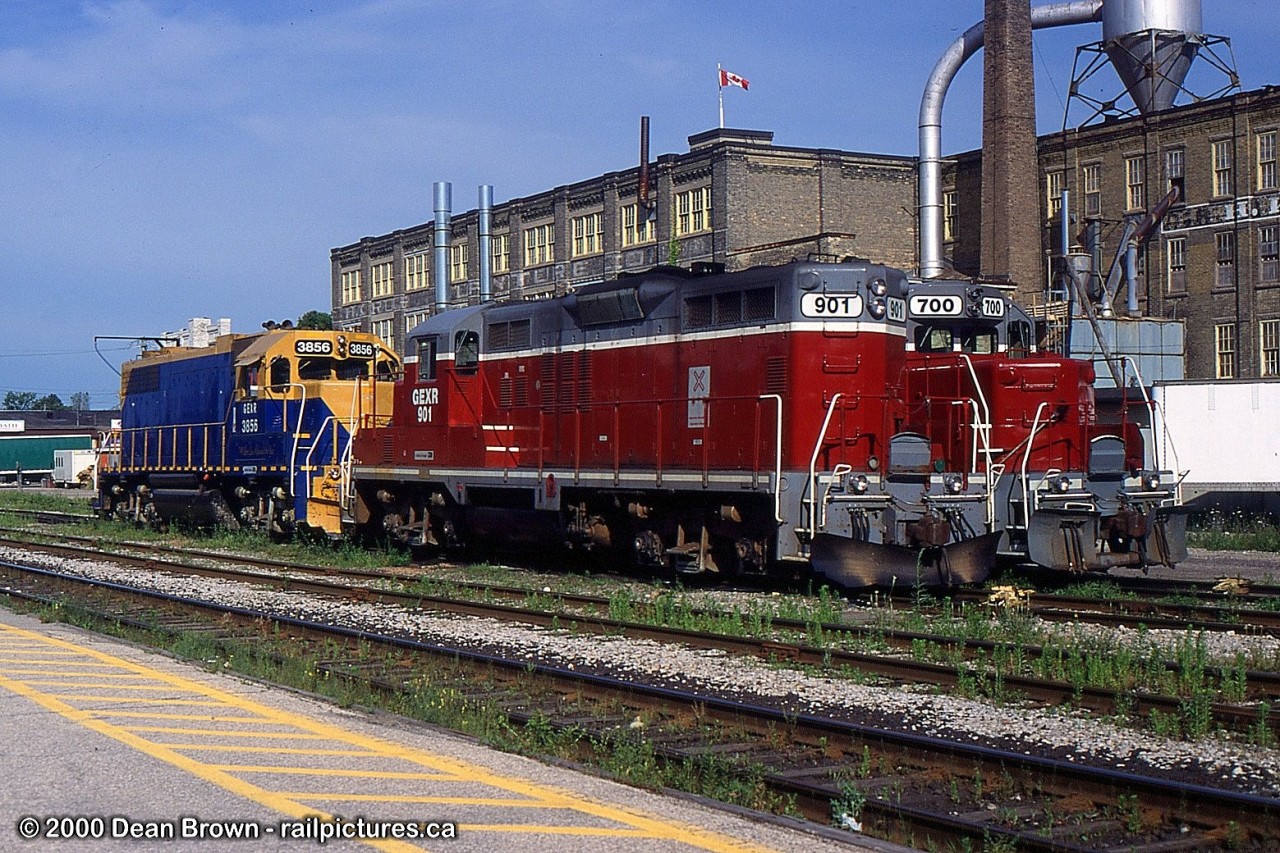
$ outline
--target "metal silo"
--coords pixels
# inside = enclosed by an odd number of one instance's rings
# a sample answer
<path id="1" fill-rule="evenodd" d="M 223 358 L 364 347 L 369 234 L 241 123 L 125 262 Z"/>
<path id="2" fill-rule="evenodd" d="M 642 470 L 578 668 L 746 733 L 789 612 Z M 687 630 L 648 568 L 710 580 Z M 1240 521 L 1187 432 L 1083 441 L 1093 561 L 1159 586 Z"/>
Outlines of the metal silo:
<path id="1" fill-rule="evenodd" d="M 1139 110 L 1144 114 L 1170 108 L 1200 47 L 1202 30 L 1201 0 L 1105 0 L 1102 6 L 1103 41 L 1107 55 Z"/>

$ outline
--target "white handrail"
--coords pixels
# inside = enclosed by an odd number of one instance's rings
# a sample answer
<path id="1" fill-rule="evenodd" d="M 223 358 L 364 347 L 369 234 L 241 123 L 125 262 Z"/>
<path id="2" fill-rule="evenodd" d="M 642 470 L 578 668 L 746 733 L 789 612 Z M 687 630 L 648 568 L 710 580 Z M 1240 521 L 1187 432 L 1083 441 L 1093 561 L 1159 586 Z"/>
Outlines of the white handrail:
<path id="1" fill-rule="evenodd" d="M 817 486 L 816 465 L 826 433 L 837 403 L 844 394 L 838 391 L 832 398 L 816 441 L 809 468 L 810 522 L 808 533 L 811 538 L 816 535 L 817 517 Z"/>
<path id="2" fill-rule="evenodd" d="M 1031 511 L 1028 483 L 1028 471 L 1029 457 L 1034 443 L 1034 439 L 1039 429 L 1041 415 L 1048 404 L 1046 400 L 1038 405 L 1036 413 L 1031 430 L 1028 436 L 1021 467 L 1021 485 L 1023 496 L 1024 527 L 1029 528 L 1029 523 Z"/>
<path id="3" fill-rule="evenodd" d="M 771 399 L 777 401 L 777 423 L 775 445 L 775 462 L 773 487 L 774 491 L 775 515 L 775 522 L 779 524 L 784 522 L 781 512 L 781 478 L 783 443 L 783 414 L 784 400 L 780 394 L 765 394 L 759 396 L 759 399 Z"/>

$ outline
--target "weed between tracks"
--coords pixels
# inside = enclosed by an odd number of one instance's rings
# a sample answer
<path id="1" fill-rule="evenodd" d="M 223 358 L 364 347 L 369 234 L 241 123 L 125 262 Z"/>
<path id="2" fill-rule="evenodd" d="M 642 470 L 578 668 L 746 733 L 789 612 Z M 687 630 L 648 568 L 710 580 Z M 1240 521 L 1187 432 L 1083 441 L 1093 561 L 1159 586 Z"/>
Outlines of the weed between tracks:
<path id="1" fill-rule="evenodd" d="M 582 725 L 558 725 L 538 704 L 546 688 L 486 680 L 457 664 L 413 662 L 413 675 L 401 678 L 408 666 L 405 656 L 375 650 L 365 643 L 355 650 L 334 642 L 308 648 L 264 625 L 255 637 L 214 638 L 203 632 L 171 633 L 163 630 L 145 631 L 65 605 L 33 606 L 0 593 L 0 599 L 10 609 L 117 637 L 163 651 L 216 672 L 232 673 L 313 693 L 345 707 L 382 710 L 469 735 L 499 750 L 586 763 L 633 785 L 655 789 L 667 787 L 756 810 L 799 817 L 794 800 L 771 791 L 765 783 L 766 768 L 715 755 L 671 759 L 660 754 L 644 730 L 657 725 L 635 715 L 633 723 L 593 733 Z M 716 732 L 694 728 L 689 737 L 716 739 Z M 529 701 L 533 709 L 524 712 L 512 704 L 513 695 Z M 596 708 L 597 715 L 622 711 L 617 708 Z M 371 672 L 392 674 L 370 679 Z"/>
<path id="2" fill-rule="evenodd" d="M 979 605 L 964 605 L 920 591 L 906 608 L 876 599 L 852 616 L 866 629 L 859 635 L 838 634 L 829 627 L 850 619 L 849 603 L 825 587 L 809 595 L 752 594 L 733 596 L 589 576 L 540 574 L 534 584 L 547 582 L 542 592 L 532 591 L 522 607 L 565 614 L 560 623 L 573 627 L 558 591 L 584 590 L 608 597 L 607 615 L 616 620 L 681 628 L 695 632 L 796 641 L 815 647 L 873 654 L 893 653 L 958 668 L 958 694 L 998 705 L 1017 705 L 1022 697 L 1007 684 L 1012 675 L 1046 678 L 1084 688 L 1105 688 L 1123 694 L 1116 722 L 1146 728 L 1163 737 L 1197 739 L 1212 732 L 1211 705 L 1216 701 L 1245 703 L 1248 670 L 1280 670 L 1280 648 L 1258 644 L 1228 653 L 1211 653 L 1203 634 L 1147 631 L 1136 617 L 1134 629 L 1122 631 L 1045 623 L 1016 608 L 995 609 Z M 261 535 L 225 533 L 182 542 L 203 548 L 258 553 L 289 562 L 346 567 L 381 568 L 406 562 L 405 555 L 318 544 L 270 544 Z M 85 500 L 8 490 L 0 494 L 0 521 L 4 506 L 83 512 Z M 497 597 L 453 582 L 448 571 L 432 571 L 409 590 L 422 594 L 495 601 Z M 114 538 L 175 544 L 175 537 L 106 523 L 58 528 L 106 539 Z M 483 564 L 465 569 L 467 581 L 528 587 L 531 574 Z M 1178 713 L 1154 713 L 1143 719 L 1135 714 L 1141 692 L 1181 697 Z M 1274 745 L 1269 703 L 1257 704 L 1258 720 L 1246 736 L 1253 744 Z M 1068 593 L 1101 598 L 1132 597 L 1114 584 L 1101 579 L 1076 585 Z M 897 650 L 887 637 L 889 631 L 911 631 L 952 638 L 911 640 L 909 651 Z M 816 673 L 875 684 L 876 678 L 848 668 L 809 667 Z M 999 644 L 991 649 L 965 654 L 961 639 L 984 640 Z M 804 629 L 784 631 L 777 626 L 782 618 L 803 622 Z M 1043 646 L 1044 655 L 1027 654 L 1028 646 Z"/>

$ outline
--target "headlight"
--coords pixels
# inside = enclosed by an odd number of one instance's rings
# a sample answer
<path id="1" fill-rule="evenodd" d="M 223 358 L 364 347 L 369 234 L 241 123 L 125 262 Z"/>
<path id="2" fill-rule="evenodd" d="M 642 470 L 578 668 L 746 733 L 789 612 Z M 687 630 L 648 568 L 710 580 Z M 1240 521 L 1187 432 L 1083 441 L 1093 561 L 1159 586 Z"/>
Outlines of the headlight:
<path id="1" fill-rule="evenodd" d="M 887 291 L 887 284 L 885 280 L 880 278 L 874 278 L 869 284 L 869 289 L 873 296 L 882 297 L 886 295 Z"/>
<path id="2" fill-rule="evenodd" d="M 963 489 L 963 481 L 961 476 L 953 474 L 945 476 L 944 483 L 946 491 L 951 494 L 959 494 Z"/>
<path id="3" fill-rule="evenodd" d="M 1071 481 L 1069 477 L 1065 475 L 1061 475 L 1054 480 L 1053 487 L 1057 492 L 1065 493 L 1071 490 Z"/>
<path id="4" fill-rule="evenodd" d="M 1151 472 L 1144 472 L 1142 476 L 1142 482 L 1145 489 L 1149 491 L 1153 491 L 1161 487 L 1161 482 L 1159 472 L 1149 471 Z"/>
<path id="5" fill-rule="evenodd" d="M 872 299 L 868 310 L 874 318 L 879 319 L 885 315 L 886 309 L 886 304 L 884 298 L 879 297 Z"/>
<path id="6" fill-rule="evenodd" d="M 869 488 L 869 480 L 866 475 L 858 474 L 851 482 L 853 491 L 857 494 L 865 494 Z"/>

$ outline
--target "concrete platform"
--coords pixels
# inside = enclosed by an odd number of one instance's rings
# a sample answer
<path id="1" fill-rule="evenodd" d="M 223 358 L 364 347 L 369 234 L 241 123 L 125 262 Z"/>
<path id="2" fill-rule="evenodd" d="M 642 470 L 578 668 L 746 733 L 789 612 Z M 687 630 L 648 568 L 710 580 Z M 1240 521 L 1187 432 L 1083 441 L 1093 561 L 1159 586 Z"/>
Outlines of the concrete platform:
<path id="1" fill-rule="evenodd" d="M 552 851 L 750 851 L 903 850 L 897 846 L 858 837 L 835 838 L 759 821 L 683 798 L 664 796 L 488 749 L 464 738 L 396 718 L 373 717 L 230 676 L 216 674 L 64 625 L 48 624 L 0 610 L 0 849 L 68 851 L 349 850 Z"/>

